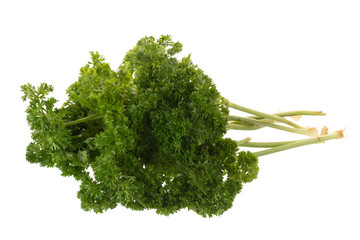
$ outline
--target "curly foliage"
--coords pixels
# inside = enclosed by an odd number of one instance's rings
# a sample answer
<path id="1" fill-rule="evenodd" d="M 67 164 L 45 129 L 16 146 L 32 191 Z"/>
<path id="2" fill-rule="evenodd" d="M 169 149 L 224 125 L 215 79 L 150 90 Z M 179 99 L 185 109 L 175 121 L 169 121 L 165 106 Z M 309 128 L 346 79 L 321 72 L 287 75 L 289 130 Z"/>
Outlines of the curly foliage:
<path id="1" fill-rule="evenodd" d="M 27 161 L 49 167 L 58 167 L 64 176 L 73 176 L 82 183 L 78 194 L 83 210 L 99 212 L 114 208 L 119 204 L 134 210 L 155 209 L 158 214 L 168 215 L 186 207 L 203 216 L 220 215 L 231 207 L 235 197 L 241 190 L 243 184 L 256 178 L 258 172 L 257 157 L 249 152 L 239 152 L 235 141 L 223 137 L 226 132 L 229 111 L 225 100 L 216 89 L 211 79 L 190 60 L 190 55 L 180 60 L 173 56 L 182 50 L 182 44 L 171 40 L 170 36 L 166 35 L 157 40 L 152 37 L 146 37 L 140 40 L 134 48 L 128 52 L 119 68 L 115 71 L 111 69 L 102 56 L 91 51 L 91 62 L 80 69 L 80 78 L 67 89 L 68 99 L 60 108 L 55 108 L 56 99 L 47 96 L 53 89 L 50 85 L 42 84 L 37 89 L 29 84 L 21 86 L 24 93 L 23 100 L 30 100 L 27 110 L 27 119 L 31 129 L 33 141 L 27 146 Z"/>

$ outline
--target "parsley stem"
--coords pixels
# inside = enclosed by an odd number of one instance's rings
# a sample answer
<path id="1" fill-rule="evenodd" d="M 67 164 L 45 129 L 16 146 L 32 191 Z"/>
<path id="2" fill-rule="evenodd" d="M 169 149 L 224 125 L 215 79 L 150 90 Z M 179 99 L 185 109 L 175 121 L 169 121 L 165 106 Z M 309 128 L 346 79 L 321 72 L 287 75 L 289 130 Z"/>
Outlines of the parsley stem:
<path id="1" fill-rule="evenodd" d="M 70 90 L 69 95 L 72 97 L 80 103 L 81 106 L 82 104 L 82 106 L 87 108 L 95 112 L 96 112 L 96 109 L 90 104 L 85 100 L 74 92 L 72 90 L 71 92 Z"/>
<path id="2" fill-rule="evenodd" d="M 299 117 L 306 115 L 311 116 L 323 116 L 327 115 L 321 111 L 314 111 L 302 110 L 298 110 L 296 111 L 289 111 L 272 114 L 282 117 L 300 116 Z M 243 130 L 255 130 L 265 127 L 263 126 L 256 126 L 253 124 L 243 122 L 238 120 L 238 116 L 229 115 L 228 117 L 228 121 L 233 124 L 236 124 L 236 129 Z M 267 122 L 271 122 L 273 123 L 276 121 L 269 119 L 265 119 L 261 117 L 257 116 L 249 116 L 249 118 Z"/>
<path id="3" fill-rule="evenodd" d="M 92 115 L 72 121 L 64 123 L 64 125 L 65 127 L 81 123 L 89 121 L 96 120 L 102 118 L 102 116 L 98 114 L 92 114 Z"/>
<path id="4" fill-rule="evenodd" d="M 241 130 L 256 130 L 264 127 L 265 126 L 255 125 L 253 124 L 248 122 L 240 121 L 238 116 L 229 115 L 228 118 L 229 124 L 231 124 L 234 126 L 236 126 L 236 129 Z M 274 123 L 274 121 L 270 119 L 258 119 L 258 121 L 272 123 Z M 253 119 L 255 119 L 256 118 L 251 118 Z M 248 117 L 250 118 L 252 117 Z M 235 129 L 234 127 L 233 129 Z"/>
<path id="5" fill-rule="evenodd" d="M 227 129 L 230 130 L 228 129 L 239 130 L 257 130 L 264 127 L 265 126 L 251 125 L 243 124 L 239 122 L 232 122 L 228 124 Z"/>
<path id="6" fill-rule="evenodd" d="M 282 151 L 302 146 L 318 143 L 322 143 L 328 140 L 335 139 L 343 138 L 343 130 L 339 130 L 341 131 L 336 131 L 332 133 L 328 134 L 318 137 L 309 138 L 309 139 L 300 140 L 290 143 L 278 146 L 268 149 L 256 152 L 253 153 L 258 157 Z"/>
<path id="7" fill-rule="evenodd" d="M 272 114 L 274 115 L 282 117 L 297 116 L 301 116 L 305 115 L 312 116 L 324 116 L 327 114 L 321 111 L 317 111 L 301 110 L 297 110 L 295 111 L 289 111 Z M 258 116 L 253 116 L 251 118 L 259 119 L 263 118 Z"/>
<path id="8" fill-rule="evenodd" d="M 240 146 L 244 146 L 242 145 L 248 143 L 251 139 L 252 138 L 248 137 L 243 139 L 242 140 L 236 141 L 239 147 Z"/>
<path id="9" fill-rule="evenodd" d="M 285 117 L 298 116 L 302 116 L 306 115 L 311 116 L 324 116 L 327 114 L 321 111 L 314 111 L 302 110 L 298 110 L 296 111 L 291 111 L 276 113 L 272 115 L 276 115 L 280 117 Z M 264 119 L 263 117 L 255 116 L 251 116 L 248 118 L 259 119 Z M 231 118 L 236 118 L 236 116 L 230 115 L 229 117 L 229 121 L 235 120 Z"/>
<path id="10" fill-rule="evenodd" d="M 240 111 L 255 115 L 256 116 L 263 118 L 270 119 L 287 124 L 295 128 L 303 129 L 301 128 L 304 128 L 284 118 L 273 114 L 269 114 L 258 111 L 236 104 L 232 103 L 233 102 L 228 101 L 228 105 L 232 108 Z"/>
<path id="11" fill-rule="evenodd" d="M 298 141 L 300 140 L 288 141 L 270 142 L 242 142 L 242 140 L 238 141 L 236 141 L 239 147 L 240 146 L 246 147 L 263 148 L 269 148 L 281 146 L 286 144 L 293 143 Z"/>
<path id="12" fill-rule="evenodd" d="M 269 122 L 262 121 L 244 117 L 235 117 L 237 118 L 232 117 L 233 119 L 237 119 L 239 121 L 247 122 L 255 125 L 256 126 L 264 126 L 273 128 L 289 132 L 306 135 L 309 136 L 316 136 L 317 134 L 317 130 L 314 128 L 300 128 L 302 129 L 297 128 L 293 128 L 276 124 Z M 237 126 L 237 124 L 230 123 L 228 126 L 229 129 L 244 130 L 242 125 Z"/>

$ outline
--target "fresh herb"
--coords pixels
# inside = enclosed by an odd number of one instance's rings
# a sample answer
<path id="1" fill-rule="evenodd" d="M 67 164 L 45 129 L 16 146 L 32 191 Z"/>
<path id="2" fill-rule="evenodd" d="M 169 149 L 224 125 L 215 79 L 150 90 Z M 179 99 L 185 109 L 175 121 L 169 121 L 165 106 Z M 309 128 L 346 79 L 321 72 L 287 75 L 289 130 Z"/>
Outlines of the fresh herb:
<path id="1" fill-rule="evenodd" d="M 343 137 L 342 130 L 328 134 L 324 129 L 319 137 L 316 129 L 302 127 L 287 119 L 288 116 L 305 115 L 325 115 L 321 112 L 305 111 L 297 111 L 274 114 L 267 114 L 235 104 L 220 95 L 211 79 L 191 61 L 190 55 L 179 60 L 173 56 L 182 50 L 182 44 L 172 41 L 169 35 L 158 38 L 146 37 L 138 41 L 137 45 L 127 53 L 120 67 L 113 71 L 98 52 L 91 52 L 91 61 L 80 69 L 80 78 L 67 89 L 68 100 L 59 108 L 54 107 L 57 100 L 47 95 L 53 91 L 53 86 L 43 83 L 38 88 L 28 84 L 21 86 L 24 101 L 28 100 L 27 120 L 32 131 L 32 141 L 27 148 L 26 159 L 31 163 L 37 163 L 42 166 L 59 168 L 64 176 L 72 176 L 81 183 L 78 197 L 84 210 L 99 213 L 114 208 L 119 204 L 134 210 L 155 209 L 158 214 L 168 215 L 185 208 L 204 216 L 220 215 L 231 207 L 235 197 L 241 190 L 244 183 L 250 182 L 256 178 L 259 170 L 257 157 L 296 147 Z M 236 141 L 223 136 L 229 129 L 256 130 L 264 127 L 268 127 L 299 134 L 311 136 L 303 140 L 278 142 L 252 142 L 250 138 Z M 252 115 L 247 117 L 229 115 L 229 107 Z M 239 150 L 239 146 L 268 148 L 265 150 L 252 152 Z"/>

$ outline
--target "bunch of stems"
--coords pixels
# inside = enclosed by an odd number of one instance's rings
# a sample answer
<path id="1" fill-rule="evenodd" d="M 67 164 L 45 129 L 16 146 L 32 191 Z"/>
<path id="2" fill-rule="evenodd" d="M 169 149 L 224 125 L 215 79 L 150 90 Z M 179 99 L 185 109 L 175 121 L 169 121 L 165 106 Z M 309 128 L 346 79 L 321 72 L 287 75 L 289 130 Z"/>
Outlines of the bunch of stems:
<path id="1" fill-rule="evenodd" d="M 248 117 L 229 115 L 228 120 L 228 129 L 239 130 L 257 130 L 266 127 L 274 128 L 275 129 L 303 135 L 307 136 L 307 138 L 292 141 L 264 142 L 252 142 L 250 137 L 237 141 L 238 146 L 258 148 L 267 148 L 253 153 L 257 156 L 262 156 L 306 145 L 318 143 L 322 143 L 328 140 L 343 138 L 343 130 L 335 131 L 328 134 L 327 127 L 323 127 L 319 135 L 317 128 L 304 127 L 300 126 L 292 121 L 288 120 L 286 117 L 296 117 L 305 115 L 312 116 L 325 116 L 326 114 L 321 111 L 309 111 L 305 110 L 282 112 L 274 114 L 269 114 L 254 110 L 228 101 L 228 107 L 247 113 L 252 115 Z"/>

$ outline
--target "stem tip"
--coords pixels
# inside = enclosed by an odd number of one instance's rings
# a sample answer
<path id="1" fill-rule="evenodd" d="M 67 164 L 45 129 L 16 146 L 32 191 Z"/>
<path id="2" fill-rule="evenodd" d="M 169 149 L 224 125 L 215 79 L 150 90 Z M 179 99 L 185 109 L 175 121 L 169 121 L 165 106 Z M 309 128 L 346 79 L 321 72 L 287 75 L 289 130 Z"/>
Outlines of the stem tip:
<path id="1" fill-rule="evenodd" d="M 324 126 L 321 131 L 320 135 L 322 136 L 328 134 L 328 128 L 325 126 Z"/>
<path id="2" fill-rule="evenodd" d="M 335 131 L 339 134 L 339 138 L 343 138 L 344 136 L 344 130 L 337 130 L 339 131 Z"/>
<path id="3" fill-rule="evenodd" d="M 317 128 L 313 127 L 313 128 L 308 127 L 309 133 L 308 135 L 311 137 L 319 137 L 319 134 Z"/>

